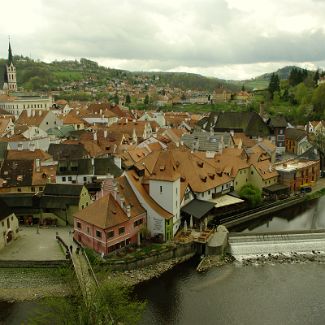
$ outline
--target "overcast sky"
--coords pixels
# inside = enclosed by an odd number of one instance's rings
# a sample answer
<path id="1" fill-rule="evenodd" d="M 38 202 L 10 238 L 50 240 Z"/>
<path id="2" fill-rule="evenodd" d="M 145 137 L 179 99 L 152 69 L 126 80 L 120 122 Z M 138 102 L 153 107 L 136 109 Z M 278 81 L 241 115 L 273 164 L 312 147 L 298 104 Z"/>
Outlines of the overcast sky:
<path id="1" fill-rule="evenodd" d="M 227 79 L 239 79 L 250 78 L 266 72 L 273 71 L 285 65 L 294 64 L 308 68 L 325 67 L 325 0 L 142 0 L 13 0 L 7 1 L 1 0 L 0 36 L 0 57 L 7 57 L 8 34 L 10 35 L 14 54 L 21 54 L 49 62 L 58 59 L 78 59 L 85 57 L 96 61 L 105 66 L 135 71 L 139 70 L 186 71 Z"/>

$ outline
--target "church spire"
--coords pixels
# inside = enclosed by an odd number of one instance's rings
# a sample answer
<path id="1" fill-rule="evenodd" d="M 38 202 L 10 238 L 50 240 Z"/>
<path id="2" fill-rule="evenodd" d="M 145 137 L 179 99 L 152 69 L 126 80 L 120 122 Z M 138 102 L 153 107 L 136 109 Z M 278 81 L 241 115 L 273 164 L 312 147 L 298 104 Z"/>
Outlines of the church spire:
<path id="1" fill-rule="evenodd" d="M 10 42 L 10 38 L 9 36 L 9 41 L 8 56 L 8 64 L 9 66 L 12 62 L 13 64 L 13 58 L 11 46 Z"/>

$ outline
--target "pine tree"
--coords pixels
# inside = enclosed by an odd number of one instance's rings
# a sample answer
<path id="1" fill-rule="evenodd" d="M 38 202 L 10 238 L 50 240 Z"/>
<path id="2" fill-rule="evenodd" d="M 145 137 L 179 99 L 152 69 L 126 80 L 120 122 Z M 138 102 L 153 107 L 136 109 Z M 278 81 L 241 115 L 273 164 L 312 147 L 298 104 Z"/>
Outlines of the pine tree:
<path id="1" fill-rule="evenodd" d="M 316 87 L 318 84 L 318 82 L 320 77 L 319 70 L 316 70 L 316 71 L 313 78 L 314 84 Z"/>
<path id="2" fill-rule="evenodd" d="M 270 81 L 268 88 L 268 90 L 270 94 L 271 99 L 273 99 L 274 95 L 274 91 L 275 92 L 280 90 L 280 82 L 279 78 L 277 74 L 272 73 Z"/>

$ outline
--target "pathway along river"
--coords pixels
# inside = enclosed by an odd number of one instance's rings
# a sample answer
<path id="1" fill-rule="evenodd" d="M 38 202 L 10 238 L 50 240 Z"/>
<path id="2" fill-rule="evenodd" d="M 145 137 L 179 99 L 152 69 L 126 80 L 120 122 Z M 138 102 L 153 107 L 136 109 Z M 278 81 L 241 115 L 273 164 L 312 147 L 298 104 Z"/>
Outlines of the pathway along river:
<path id="1" fill-rule="evenodd" d="M 177 266 L 160 277 L 137 286 L 135 292 L 139 298 L 146 299 L 148 303 L 141 325 L 158 325 L 163 324 L 196 325 L 235 324 L 246 325 L 275 324 L 279 325 L 304 324 L 325 324 L 325 265 L 316 263 L 298 264 L 282 264 L 259 266 L 242 266 L 235 264 L 209 270 L 207 273 L 200 274 L 196 272 L 197 261 L 191 261 Z M 264 218 L 263 221 L 254 222 L 232 229 L 232 231 L 257 232 L 325 228 L 325 197 L 317 201 L 310 202 L 300 207 L 295 207 Z M 19 324 L 26 317 L 26 312 L 39 307 L 34 303 L 0 304 L 0 322 L 7 320 L 6 324 Z"/>

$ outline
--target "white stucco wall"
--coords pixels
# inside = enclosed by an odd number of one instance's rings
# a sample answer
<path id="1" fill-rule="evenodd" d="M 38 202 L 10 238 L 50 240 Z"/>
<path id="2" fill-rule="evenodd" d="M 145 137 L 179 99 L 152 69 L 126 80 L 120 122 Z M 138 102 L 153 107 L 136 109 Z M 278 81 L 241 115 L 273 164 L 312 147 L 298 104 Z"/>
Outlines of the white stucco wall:
<path id="1" fill-rule="evenodd" d="M 7 244 L 7 232 L 11 230 L 13 235 L 13 239 L 17 238 L 17 231 L 19 227 L 19 223 L 17 217 L 14 215 L 16 214 L 11 214 L 6 218 L 0 221 L 0 250 L 6 246 Z M 9 229 L 8 227 L 7 221 L 9 217 Z"/>

